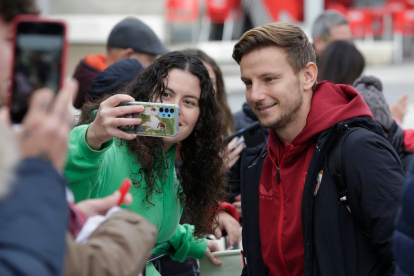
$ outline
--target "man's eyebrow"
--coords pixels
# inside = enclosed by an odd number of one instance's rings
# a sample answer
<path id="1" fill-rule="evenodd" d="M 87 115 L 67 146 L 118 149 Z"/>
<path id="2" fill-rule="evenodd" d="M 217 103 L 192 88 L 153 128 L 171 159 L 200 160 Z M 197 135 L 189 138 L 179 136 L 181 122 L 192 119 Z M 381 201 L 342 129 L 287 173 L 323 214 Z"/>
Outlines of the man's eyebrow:
<path id="1" fill-rule="evenodd" d="M 264 77 L 268 76 L 277 77 L 281 76 L 281 73 L 271 72 L 267 72 L 262 74 L 258 77 Z"/>

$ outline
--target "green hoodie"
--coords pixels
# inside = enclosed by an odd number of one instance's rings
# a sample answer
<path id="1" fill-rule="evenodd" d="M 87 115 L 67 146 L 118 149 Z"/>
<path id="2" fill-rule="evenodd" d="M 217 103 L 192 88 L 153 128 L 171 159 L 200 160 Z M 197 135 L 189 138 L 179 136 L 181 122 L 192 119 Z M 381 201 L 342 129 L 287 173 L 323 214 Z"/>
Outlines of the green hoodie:
<path id="1" fill-rule="evenodd" d="M 103 145 L 101 150 L 97 151 L 90 148 L 86 141 L 86 133 L 89 125 L 83 125 L 73 129 L 69 136 L 68 160 L 65 170 L 65 174 L 68 179 L 76 201 L 92 198 L 98 198 L 110 195 L 116 191 L 124 179 L 133 175 L 138 179 L 140 166 L 136 162 L 136 158 L 131 154 L 126 146 L 119 146 L 120 139 L 115 138 Z M 166 154 L 169 165 L 165 182 L 162 186 L 162 193 L 158 194 L 155 191 L 149 201 L 155 205 L 149 205 L 145 200 L 147 184 L 142 179 L 140 188 L 131 187 L 130 191 L 134 199 L 130 206 L 121 206 L 143 216 L 151 222 L 158 230 L 157 244 L 152 254 L 168 254 L 174 259 L 182 261 L 188 256 L 199 259 L 204 256 L 207 245 L 206 239 L 196 241 L 193 236 L 194 227 L 190 225 L 178 225 L 183 209 L 176 194 L 180 186 L 175 173 L 175 158 L 176 144 Z M 158 275 L 152 265 L 147 265 L 147 276 Z"/>

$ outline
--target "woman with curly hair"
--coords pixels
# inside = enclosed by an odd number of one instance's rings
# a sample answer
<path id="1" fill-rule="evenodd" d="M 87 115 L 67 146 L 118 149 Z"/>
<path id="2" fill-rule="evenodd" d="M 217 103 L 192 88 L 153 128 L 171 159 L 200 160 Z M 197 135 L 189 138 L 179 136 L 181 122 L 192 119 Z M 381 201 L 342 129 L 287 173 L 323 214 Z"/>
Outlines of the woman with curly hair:
<path id="1" fill-rule="evenodd" d="M 226 180 L 221 153 L 223 148 L 220 111 L 215 100 L 213 87 L 208 73 L 202 62 L 190 53 L 184 51 L 164 54 L 123 89 L 126 94 L 114 95 L 101 102 L 96 116 L 91 124 L 81 125 L 73 129 L 69 137 L 69 151 L 68 162 L 65 172 L 75 196 L 76 201 L 110 195 L 117 190 L 124 177 L 130 177 L 133 181 L 135 189 L 131 190 L 134 199 L 132 204 L 124 207 L 143 215 L 158 228 L 157 247 L 153 250 L 153 254 L 168 254 L 175 259 L 182 260 L 187 256 L 201 258 L 205 255 L 210 261 L 216 264 L 221 263 L 210 253 L 219 249 L 216 243 L 195 237 L 212 232 L 215 224 L 219 202 L 225 199 Z M 124 101 L 159 102 L 177 104 L 180 109 L 178 135 L 173 138 L 160 138 L 140 136 L 126 133 L 118 129 L 119 126 L 134 125 L 140 124 L 140 118 L 117 118 L 126 114 L 137 113 L 144 111 L 144 106 L 117 106 Z M 183 163 L 180 169 L 183 184 L 178 183 L 174 169 L 175 155 L 178 142 L 180 145 L 178 150 Z M 189 223 L 194 226 L 178 224 L 184 207 L 186 211 Z M 157 275 L 154 268 L 151 264 L 147 266 L 147 275 Z"/>

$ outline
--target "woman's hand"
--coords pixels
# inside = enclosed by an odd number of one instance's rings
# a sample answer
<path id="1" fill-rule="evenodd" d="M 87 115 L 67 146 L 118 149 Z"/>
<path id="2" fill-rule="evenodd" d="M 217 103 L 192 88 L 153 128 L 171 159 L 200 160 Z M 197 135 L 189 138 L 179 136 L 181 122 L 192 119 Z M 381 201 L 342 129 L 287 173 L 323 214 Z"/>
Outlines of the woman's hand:
<path id="1" fill-rule="evenodd" d="M 86 141 L 91 148 L 96 150 L 100 150 L 103 143 L 109 141 L 114 137 L 127 140 L 131 140 L 136 138 L 136 134 L 129 134 L 117 128 L 120 126 L 133 125 L 137 125 L 141 123 L 140 118 L 117 118 L 126 114 L 139 113 L 143 111 L 144 107 L 139 105 L 123 106 L 117 106 L 122 102 L 127 102 L 136 101 L 133 97 L 123 94 L 118 94 L 109 98 L 101 103 L 98 112 L 94 121 L 89 128 L 86 135 Z"/>
<path id="2" fill-rule="evenodd" d="M 206 252 L 204 257 L 208 259 L 212 264 L 219 265 L 221 264 L 221 261 L 218 260 L 212 253 L 212 252 L 221 251 L 220 247 L 218 246 L 217 242 L 211 240 L 207 240 L 207 247 Z"/>
<path id="3" fill-rule="evenodd" d="M 227 167 L 227 171 L 235 164 L 240 157 L 240 154 L 243 150 L 245 148 L 244 143 L 241 144 L 234 149 L 234 148 L 237 144 L 238 140 L 238 137 L 235 137 L 227 146 L 226 150 L 226 154 L 228 158 L 225 163 Z"/>
<path id="4" fill-rule="evenodd" d="M 235 243 L 239 243 L 241 239 L 241 228 L 239 222 L 235 219 L 228 213 L 225 211 L 223 211 L 219 213 L 217 219 L 220 225 L 215 231 L 215 236 L 217 237 L 221 237 L 222 235 L 222 230 L 226 230 L 228 238 L 227 247 L 229 247 Z"/>

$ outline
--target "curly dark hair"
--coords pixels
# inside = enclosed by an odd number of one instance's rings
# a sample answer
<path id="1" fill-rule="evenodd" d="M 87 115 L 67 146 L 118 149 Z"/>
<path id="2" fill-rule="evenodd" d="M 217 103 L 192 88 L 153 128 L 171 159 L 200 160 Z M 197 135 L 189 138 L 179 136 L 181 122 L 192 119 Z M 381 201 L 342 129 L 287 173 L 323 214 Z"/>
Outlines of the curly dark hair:
<path id="1" fill-rule="evenodd" d="M 200 114 L 193 131 L 188 137 L 181 142 L 178 148 L 179 154 L 183 162 L 179 169 L 183 180 L 178 196 L 184 207 L 189 223 L 195 226 L 194 236 L 200 236 L 213 232 L 213 228 L 218 226 L 216 219 L 220 201 L 226 200 L 226 189 L 227 181 L 223 163 L 224 163 L 222 155 L 225 145 L 221 136 L 221 113 L 215 97 L 212 83 L 207 70 L 199 58 L 188 51 L 175 51 L 163 55 L 139 75 L 120 92 L 133 96 L 137 101 L 146 102 L 162 101 L 163 94 L 168 85 L 168 73 L 173 69 L 179 69 L 190 73 L 198 78 L 200 82 L 201 93 L 199 101 Z M 161 193 L 163 183 L 157 184 L 157 179 L 164 179 L 169 163 L 162 151 L 163 142 L 161 138 L 139 136 L 135 139 L 128 141 L 123 140 L 130 152 L 136 156 L 136 161 L 141 168 L 137 176 L 131 176 L 136 187 L 140 188 L 140 182 L 144 179 L 148 187 L 146 197 L 146 202 L 151 203 L 149 199 L 153 193 Z M 104 99 L 111 95 L 106 95 L 102 99 L 87 103 L 82 108 L 82 116 L 79 124 L 91 123 L 95 117 L 92 113 Z"/>
<path id="2" fill-rule="evenodd" d="M 15 16 L 22 14 L 39 14 L 39 11 L 34 0 L 1 0 L 0 3 L 0 20 L 2 20 L 6 23 L 10 23 L 12 21 Z"/>

